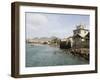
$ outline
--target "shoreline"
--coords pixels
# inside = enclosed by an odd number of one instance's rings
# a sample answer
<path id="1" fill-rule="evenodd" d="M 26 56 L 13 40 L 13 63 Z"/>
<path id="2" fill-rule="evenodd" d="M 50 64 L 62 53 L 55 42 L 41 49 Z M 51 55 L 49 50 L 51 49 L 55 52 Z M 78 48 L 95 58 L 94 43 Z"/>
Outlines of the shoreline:
<path id="1" fill-rule="evenodd" d="M 78 55 L 86 59 L 87 60 L 89 60 L 89 49 L 87 48 L 79 48 L 77 49 L 74 48 L 70 49 L 70 52 L 74 55 Z"/>
<path id="2" fill-rule="evenodd" d="M 66 50 L 70 51 L 70 53 L 74 54 L 72 55 L 77 55 L 86 59 L 87 60 L 89 60 L 89 49 L 87 48 L 71 48 L 67 49 L 63 49 Z M 52 44 L 43 44 L 37 43 L 39 44 L 35 43 L 27 43 L 31 45 L 31 46 L 38 45 L 48 45 L 52 47 L 56 47 L 60 49 L 61 49 L 58 45 Z"/>

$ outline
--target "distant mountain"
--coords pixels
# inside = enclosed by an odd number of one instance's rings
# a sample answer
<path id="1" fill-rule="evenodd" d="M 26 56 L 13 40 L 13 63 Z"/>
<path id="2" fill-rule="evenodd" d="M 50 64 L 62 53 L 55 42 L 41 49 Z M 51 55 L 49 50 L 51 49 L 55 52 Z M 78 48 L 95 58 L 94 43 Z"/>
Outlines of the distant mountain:
<path id="1" fill-rule="evenodd" d="M 50 41 L 54 39 L 61 39 L 56 37 L 52 36 L 54 37 L 39 37 L 41 38 L 35 37 L 36 38 L 27 39 L 27 41 Z"/>

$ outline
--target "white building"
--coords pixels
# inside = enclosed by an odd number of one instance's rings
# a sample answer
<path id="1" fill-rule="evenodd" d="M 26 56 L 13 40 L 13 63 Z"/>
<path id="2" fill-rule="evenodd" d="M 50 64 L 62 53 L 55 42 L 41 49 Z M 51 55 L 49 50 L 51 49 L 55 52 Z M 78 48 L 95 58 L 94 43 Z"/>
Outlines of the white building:
<path id="1" fill-rule="evenodd" d="M 88 33 L 89 32 L 86 28 L 85 30 L 85 25 L 80 24 L 80 26 L 79 24 L 75 30 L 73 30 L 74 36 L 78 34 L 79 35 L 82 37 L 85 37 Z"/>
<path id="2" fill-rule="evenodd" d="M 81 24 L 77 26 L 75 30 L 73 30 L 73 46 L 77 47 L 81 47 L 82 42 L 85 41 L 85 37 L 89 32 L 89 30 L 85 29 L 85 25 L 83 25 Z"/>

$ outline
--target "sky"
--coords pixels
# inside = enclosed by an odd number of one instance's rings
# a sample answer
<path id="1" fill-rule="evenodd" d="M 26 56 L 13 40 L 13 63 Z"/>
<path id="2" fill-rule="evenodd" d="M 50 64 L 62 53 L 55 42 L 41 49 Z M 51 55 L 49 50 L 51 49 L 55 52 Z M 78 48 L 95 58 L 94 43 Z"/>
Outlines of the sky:
<path id="1" fill-rule="evenodd" d="M 90 17 L 89 15 L 69 14 L 63 14 L 55 13 L 57 14 L 53 13 L 55 14 L 51 13 L 40 13 L 30 12 L 26 12 L 25 15 L 25 20 L 26 34 L 25 32 L 27 40 L 28 38 L 32 38 L 39 37 L 37 38 L 46 37 L 50 37 L 55 36 L 59 38 L 66 38 L 73 35 L 73 30 L 77 29 L 76 28 L 76 25 L 83 24 L 87 26 L 84 28 L 89 29 L 89 27 L 90 23 L 89 25 L 90 20 L 89 22 Z"/>

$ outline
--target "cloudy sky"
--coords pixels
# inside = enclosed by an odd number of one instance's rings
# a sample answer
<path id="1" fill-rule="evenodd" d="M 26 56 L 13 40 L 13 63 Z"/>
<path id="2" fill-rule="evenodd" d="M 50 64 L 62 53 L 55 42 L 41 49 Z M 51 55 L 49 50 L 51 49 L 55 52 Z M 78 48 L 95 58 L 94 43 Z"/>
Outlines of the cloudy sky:
<path id="1" fill-rule="evenodd" d="M 86 25 L 86 28 L 89 29 L 89 21 L 90 23 L 89 19 L 89 15 L 82 15 L 66 14 L 60 14 L 56 13 L 58 14 L 43 13 L 36 13 L 26 12 L 25 15 L 25 19 L 26 23 L 25 21 L 26 29 L 26 38 L 29 38 L 40 37 L 38 38 L 43 37 L 50 37 L 55 36 L 61 38 L 67 37 L 73 35 L 73 31 L 76 27 L 76 25 L 81 24 L 81 23 Z"/>

